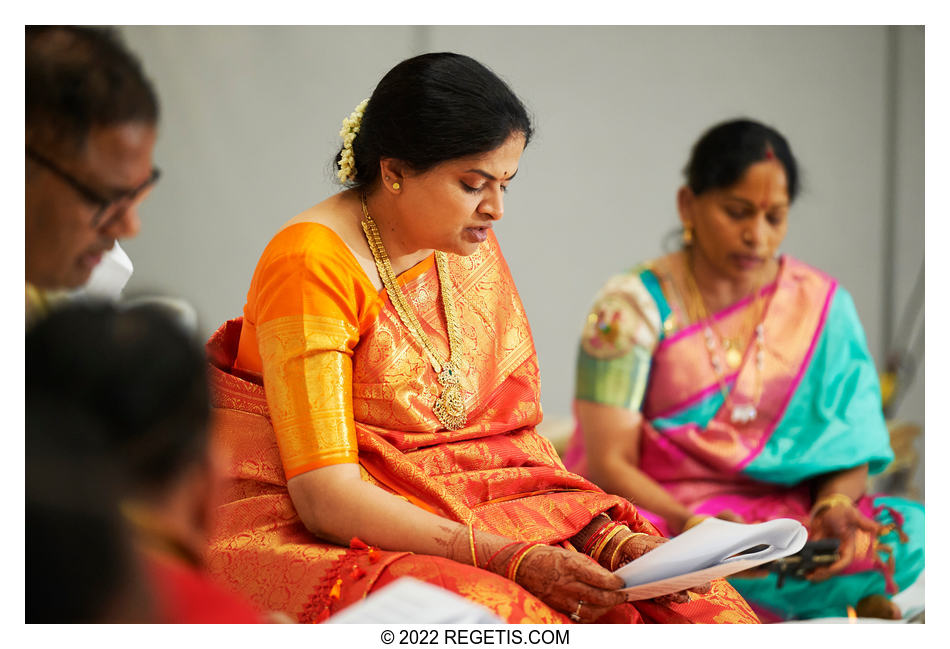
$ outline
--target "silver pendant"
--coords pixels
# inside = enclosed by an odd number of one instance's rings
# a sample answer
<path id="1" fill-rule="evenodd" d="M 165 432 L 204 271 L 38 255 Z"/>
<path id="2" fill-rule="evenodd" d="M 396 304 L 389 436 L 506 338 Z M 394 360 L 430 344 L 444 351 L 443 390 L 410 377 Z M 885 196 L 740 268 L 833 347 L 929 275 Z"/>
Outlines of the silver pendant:
<path id="1" fill-rule="evenodd" d="M 748 423 L 754 420 L 757 416 L 757 410 L 755 406 L 751 404 L 734 406 L 731 412 L 731 421 L 734 423 Z"/>

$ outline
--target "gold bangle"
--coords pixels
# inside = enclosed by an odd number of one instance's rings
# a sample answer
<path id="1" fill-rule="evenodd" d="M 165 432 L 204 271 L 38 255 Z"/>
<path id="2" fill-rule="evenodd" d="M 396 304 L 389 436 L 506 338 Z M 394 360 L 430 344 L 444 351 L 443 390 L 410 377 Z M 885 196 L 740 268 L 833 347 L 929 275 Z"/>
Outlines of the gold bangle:
<path id="1" fill-rule="evenodd" d="M 810 516 L 813 517 L 825 509 L 841 504 L 845 504 L 854 507 L 855 505 L 854 501 L 846 495 L 841 493 L 834 493 L 815 502 L 810 512 Z"/>
<path id="2" fill-rule="evenodd" d="M 527 555 L 534 549 L 540 546 L 542 544 L 536 543 L 530 545 L 520 554 L 522 555 L 518 558 L 511 571 L 511 581 L 517 583 L 516 579 L 518 570 L 522 562 Z"/>
<path id="3" fill-rule="evenodd" d="M 701 514 L 694 514 L 688 518 L 684 524 L 682 531 L 683 533 L 696 525 L 711 517 L 709 515 Z"/>
<path id="4" fill-rule="evenodd" d="M 581 552 L 585 552 L 586 548 L 594 541 L 600 532 L 609 526 L 613 522 L 610 517 L 603 513 L 596 516 L 584 529 L 589 528 L 595 521 L 602 520 L 603 522 L 587 535 L 582 545 L 578 540 L 578 544 L 574 547 Z M 576 538 L 583 532 L 583 530 L 570 539 L 570 543 L 573 547 Z"/>
<path id="5" fill-rule="evenodd" d="M 470 539 L 470 546 L 473 562 L 473 566 L 477 568 L 479 567 L 478 565 L 475 544 L 475 536 L 474 529 L 473 525 L 469 525 Z"/>
<path id="6" fill-rule="evenodd" d="M 594 533 L 589 536 L 581 550 L 582 553 L 592 556 L 593 551 L 597 546 L 609 532 L 621 524 L 610 521 L 600 526 Z"/>
<path id="7" fill-rule="evenodd" d="M 619 523 L 613 523 L 612 526 L 596 544 L 592 549 L 589 556 L 599 563 L 599 555 L 606 547 L 612 538 L 626 527 Z"/>
<path id="8" fill-rule="evenodd" d="M 610 531 L 591 554 L 590 556 L 599 563 L 599 557 L 610 541 L 612 539 L 623 530 L 630 531 L 625 525 L 617 524 L 617 527 Z"/>
<path id="9" fill-rule="evenodd" d="M 610 559 L 608 563 L 608 569 L 612 571 L 616 569 L 615 565 L 615 561 L 619 552 L 629 539 L 633 538 L 636 534 L 631 533 L 619 541 L 615 549 L 612 554 Z"/>
<path id="10" fill-rule="evenodd" d="M 619 542 L 611 557 L 609 564 L 609 568 L 611 571 L 616 570 L 617 566 L 615 566 L 614 562 L 619 551 L 629 540 L 637 536 L 653 536 L 649 534 L 641 532 L 632 532 Z"/>

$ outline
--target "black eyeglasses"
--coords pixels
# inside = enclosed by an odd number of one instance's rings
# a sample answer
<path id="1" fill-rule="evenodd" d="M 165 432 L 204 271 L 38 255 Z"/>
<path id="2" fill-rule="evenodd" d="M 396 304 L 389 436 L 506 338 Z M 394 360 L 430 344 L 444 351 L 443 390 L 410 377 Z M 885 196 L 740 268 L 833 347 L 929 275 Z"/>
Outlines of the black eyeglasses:
<path id="1" fill-rule="evenodd" d="M 142 194 L 156 183 L 162 173 L 157 167 L 153 169 L 148 179 L 137 187 L 111 199 L 104 197 L 98 192 L 89 187 L 64 170 L 47 158 L 30 147 L 26 147 L 26 155 L 52 172 L 68 184 L 87 201 L 98 206 L 92 221 L 93 228 L 104 228 L 114 223 L 127 207 L 135 202 Z M 108 218 L 104 218 L 107 213 L 110 213 Z"/>

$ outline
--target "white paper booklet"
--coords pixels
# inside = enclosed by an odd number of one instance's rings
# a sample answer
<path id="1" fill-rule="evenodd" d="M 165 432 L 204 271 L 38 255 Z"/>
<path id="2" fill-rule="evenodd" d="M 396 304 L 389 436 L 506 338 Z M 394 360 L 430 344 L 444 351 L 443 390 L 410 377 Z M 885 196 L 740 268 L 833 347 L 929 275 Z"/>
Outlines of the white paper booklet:
<path id="1" fill-rule="evenodd" d="M 615 573 L 624 579 L 628 601 L 647 599 L 694 587 L 715 578 L 724 577 L 798 552 L 807 541 L 807 529 L 797 521 L 790 519 L 779 519 L 757 524 L 744 524 L 709 518 L 694 527 L 620 568 Z M 768 547 L 753 552 L 747 552 L 760 544 Z"/>

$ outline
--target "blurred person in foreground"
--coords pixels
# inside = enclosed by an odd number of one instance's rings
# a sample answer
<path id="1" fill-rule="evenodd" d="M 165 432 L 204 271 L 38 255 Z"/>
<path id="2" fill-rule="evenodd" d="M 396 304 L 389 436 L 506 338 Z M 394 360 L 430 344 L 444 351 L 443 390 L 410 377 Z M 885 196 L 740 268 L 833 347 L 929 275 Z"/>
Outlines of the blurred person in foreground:
<path id="1" fill-rule="evenodd" d="M 145 568 L 133 546 L 131 531 L 119 512 L 120 478 L 106 446 L 103 423 L 86 410 L 42 389 L 34 388 L 27 392 L 25 410 L 26 429 L 25 542 L 25 622 L 30 623 L 134 623 L 155 621 L 155 605 Z"/>
<path id="2" fill-rule="evenodd" d="M 901 617 L 889 596 L 911 585 L 924 567 L 923 506 L 904 499 L 867 493 L 869 473 L 881 472 L 893 458 L 883 414 L 877 375 L 852 298 L 834 278 L 777 250 L 794 221 L 789 210 L 798 193 L 798 165 L 785 138 L 775 130 L 752 120 L 733 120 L 713 127 L 695 143 L 677 199 L 683 231 L 682 249 L 611 278 L 596 297 L 578 352 L 575 410 L 579 426 L 564 462 L 607 490 L 629 497 L 663 533 L 675 535 L 710 516 L 748 523 L 791 517 L 808 526 L 810 540 L 838 539 L 839 560 L 811 572 L 809 581 L 788 578 L 780 588 L 775 573 L 759 578 L 731 577 L 731 582 L 765 620 L 845 615 L 850 605 L 862 616 Z"/>
<path id="3" fill-rule="evenodd" d="M 25 266 L 27 326 L 49 310 L 50 303 L 85 285 L 92 274 L 119 239 L 135 236 L 141 227 L 136 209 L 160 175 L 152 163 L 159 109 L 157 96 L 135 57 L 126 49 L 115 29 L 67 26 L 26 26 L 25 31 L 25 141 Z M 119 292 L 131 271 L 129 259 L 117 250 L 115 267 L 96 292 Z"/>
<path id="4" fill-rule="evenodd" d="M 28 404 L 41 397 L 52 411 L 79 412 L 99 423 L 99 435 L 79 435 L 68 421 L 42 438 L 51 451 L 42 455 L 49 462 L 59 462 L 89 482 L 76 485 L 80 491 L 102 480 L 103 502 L 96 505 L 103 516 L 110 514 L 104 506 L 111 503 L 131 531 L 154 601 L 154 621 L 178 623 L 233 622 L 259 622 L 262 618 L 251 606 L 207 576 L 203 566 L 217 475 L 208 446 L 209 402 L 204 353 L 171 316 L 157 306 L 126 308 L 89 302 L 61 306 L 33 327 L 26 335 L 26 389 Z M 90 568 L 110 569 L 108 557 L 96 552 L 86 557 Z M 28 447 L 39 443 L 28 436 L 40 419 L 35 409 L 27 409 Z M 49 472 L 27 461 L 28 484 Z M 67 485 L 63 485 L 62 508 L 70 510 L 77 499 Z M 69 545 L 72 534 L 67 534 L 55 542 Z M 57 442 L 63 451 L 58 460 L 54 452 Z M 120 537 L 109 541 L 121 548 Z M 47 496 L 55 505 L 56 493 Z M 109 496 L 110 485 L 117 491 Z M 28 526 L 28 535 L 37 535 Z"/>

